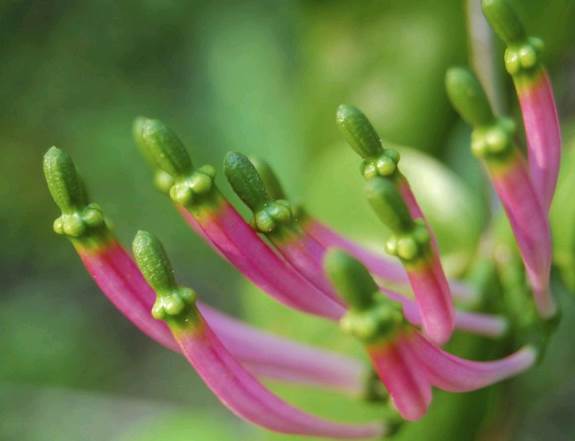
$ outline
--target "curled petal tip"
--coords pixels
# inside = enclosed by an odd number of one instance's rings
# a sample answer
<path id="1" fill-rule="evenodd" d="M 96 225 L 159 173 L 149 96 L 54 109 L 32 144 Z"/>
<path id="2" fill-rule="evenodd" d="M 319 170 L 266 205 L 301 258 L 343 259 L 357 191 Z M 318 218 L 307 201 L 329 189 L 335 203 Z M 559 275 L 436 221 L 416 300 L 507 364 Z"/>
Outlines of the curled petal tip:
<path id="1" fill-rule="evenodd" d="M 446 76 L 446 89 L 451 102 L 457 111 L 470 125 L 475 127 L 487 125 L 494 122 L 494 116 L 489 104 L 487 97 L 480 83 L 469 69 L 458 67 L 448 69 Z"/>
<path id="2" fill-rule="evenodd" d="M 43 168 L 46 181 L 50 192 L 55 202 L 64 213 L 67 213 L 86 206 L 88 203 L 87 195 L 82 181 L 71 158 L 65 151 L 53 146 L 45 153 L 43 161 Z"/>
<path id="3" fill-rule="evenodd" d="M 379 290 L 377 285 L 365 267 L 358 261 L 343 251 L 336 249 L 330 249 L 324 259 L 324 267 L 330 281 L 336 290 L 353 309 L 362 310 L 369 309 L 374 303 L 374 294 Z"/>
<path id="4" fill-rule="evenodd" d="M 383 148 L 379 136 L 368 119 L 360 110 L 353 106 L 343 104 L 338 107 L 336 115 L 336 121 L 346 140 L 350 145 L 362 158 L 367 159 L 375 158 L 383 154 Z"/>
<path id="5" fill-rule="evenodd" d="M 487 19 L 494 30 L 507 45 L 511 45 L 519 43 L 525 40 L 526 36 L 524 28 L 517 15 L 507 0 L 482 0 L 482 9 Z"/>
<path id="6" fill-rule="evenodd" d="M 169 291 L 177 288 L 172 267 L 162 244 L 155 236 L 148 232 L 140 230 L 137 233 L 133 241 L 132 248 L 138 267 L 151 287 L 156 291 Z"/>
<path id="7" fill-rule="evenodd" d="M 192 170 L 192 163 L 190 157 L 183 144 L 176 134 L 164 124 L 158 120 L 142 117 L 138 117 L 135 121 L 133 127 L 134 136 L 136 141 L 146 158 L 154 163 L 158 167 L 174 177 L 183 176 L 188 175 Z"/>
<path id="8" fill-rule="evenodd" d="M 232 152 L 228 152 L 224 159 L 224 171 L 228 181 L 237 195 L 252 211 L 260 211 L 271 199 L 265 188 L 264 183 L 259 174 L 256 168 L 246 156 L 240 153 Z"/>
<path id="9" fill-rule="evenodd" d="M 527 346 L 504 358 L 492 361 L 471 361 L 450 354 L 431 344 L 421 336 L 416 335 L 413 339 L 414 353 L 426 369 L 432 384 L 441 389 L 452 392 L 466 392 L 476 390 L 517 375 L 530 368 L 537 361 L 537 351 L 531 346 Z"/>

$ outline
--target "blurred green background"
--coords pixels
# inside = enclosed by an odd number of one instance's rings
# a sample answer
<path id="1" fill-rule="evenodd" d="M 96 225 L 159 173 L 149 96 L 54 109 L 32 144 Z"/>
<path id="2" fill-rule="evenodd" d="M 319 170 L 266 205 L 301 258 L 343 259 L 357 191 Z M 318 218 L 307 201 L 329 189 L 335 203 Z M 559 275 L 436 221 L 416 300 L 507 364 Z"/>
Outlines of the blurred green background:
<path id="1" fill-rule="evenodd" d="M 127 245 L 138 228 L 155 232 L 165 243 L 182 283 L 195 287 L 209 303 L 275 332 L 359 355 L 359 347 L 331 325 L 284 310 L 257 293 L 189 231 L 165 198 L 152 188 L 150 172 L 131 140 L 131 122 L 137 114 L 160 118 L 176 130 L 188 144 L 196 164 L 213 163 L 219 167 L 225 151 L 236 150 L 264 157 L 277 169 L 289 193 L 325 221 L 372 246 L 381 243 L 385 234 L 362 197 L 357 158 L 342 143 L 334 121 L 336 105 L 345 101 L 365 110 L 385 138 L 430 154 L 436 159 L 408 150 L 403 161 L 438 232 L 448 268 L 459 272 L 475 249 L 486 216 L 486 189 L 467 147 L 468 133 L 447 103 L 442 76 L 449 65 L 467 63 L 469 54 L 464 0 L 346 1 L 277 0 L 227 1 L 126 0 L 122 1 L 4 0 L 0 2 L 0 150 L 0 275 L 0 441 L 289 440 L 246 426 L 221 407 L 184 360 L 146 339 L 113 309 L 90 280 L 69 243 L 51 232 L 52 221 L 58 214 L 43 181 L 40 162 L 45 149 L 54 144 L 71 152 L 95 199 L 114 222 L 119 236 Z M 437 394 L 430 415 L 398 437 L 407 440 L 541 440 L 575 440 L 575 376 L 575 349 L 569 334 L 575 323 L 573 299 L 563 295 L 564 319 L 545 364 L 512 384 L 458 397 Z M 571 0 L 515 0 L 518 11 L 531 31 L 545 39 L 547 62 L 553 78 L 564 127 L 568 127 L 575 105 L 575 2 Z M 324 392 L 282 385 L 271 385 L 287 399 L 325 416 L 364 419 L 378 415 L 378 409 Z M 568 273 L 571 269 L 574 202 L 566 182 L 558 221 L 563 229 L 558 245 L 564 252 Z M 467 352 L 477 356 L 489 352 L 491 342 L 459 337 Z M 510 82 L 502 75 L 502 102 L 517 117 Z M 229 194 L 229 188 L 219 175 L 220 186 Z"/>

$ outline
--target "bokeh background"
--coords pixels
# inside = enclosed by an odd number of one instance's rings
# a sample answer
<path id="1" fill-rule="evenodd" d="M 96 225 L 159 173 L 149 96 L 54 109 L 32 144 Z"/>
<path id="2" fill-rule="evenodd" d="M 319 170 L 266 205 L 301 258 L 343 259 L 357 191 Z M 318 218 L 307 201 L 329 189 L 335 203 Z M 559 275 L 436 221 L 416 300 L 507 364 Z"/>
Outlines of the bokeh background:
<path id="1" fill-rule="evenodd" d="M 128 245 L 138 228 L 153 231 L 165 242 L 181 282 L 196 288 L 207 302 L 274 332 L 361 356 L 360 347 L 332 326 L 287 310 L 266 300 L 188 230 L 163 195 L 153 189 L 150 172 L 131 140 L 131 122 L 137 114 L 161 118 L 177 131 L 186 142 L 197 164 L 212 163 L 220 167 L 224 152 L 234 149 L 265 158 L 277 169 L 290 195 L 330 224 L 371 245 L 382 243 L 385 233 L 363 199 L 357 159 L 342 143 L 334 121 L 338 103 L 353 103 L 366 111 L 384 138 L 415 149 L 405 151 L 405 166 L 438 233 L 446 264 L 454 274 L 463 272 L 475 250 L 489 207 L 486 186 L 468 148 L 468 131 L 457 119 L 444 93 L 443 78 L 447 66 L 468 63 L 470 55 L 465 0 L 346 1 L 276 0 L 223 1 L 128 0 L 120 1 L 0 0 L 0 284 L 0 441 L 289 440 L 245 425 L 220 406 L 184 360 L 143 337 L 105 300 L 83 269 L 69 242 L 50 231 L 58 212 L 48 194 L 41 171 L 42 154 L 52 144 L 65 149 L 73 156 L 93 195 L 114 222 L 118 236 Z M 521 379 L 476 393 L 453 396 L 438 393 L 429 416 L 405 429 L 398 440 L 575 440 L 575 349 L 571 335 L 575 323 L 575 306 L 564 285 L 573 273 L 575 202 L 569 189 L 575 182 L 566 160 L 560 205 L 554 212 L 564 279 L 555 283 L 564 309 L 563 321 L 545 362 Z M 547 63 L 553 77 L 567 145 L 572 144 L 569 127 L 575 106 L 575 2 L 571 0 L 514 0 L 518 11 L 531 31 L 545 39 Z M 271 384 L 285 398 L 323 416 L 360 420 L 378 416 L 378 408 L 329 393 L 299 387 Z M 498 343 L 458 336 L 452 346 L 476 358 L 489 353 Z M 517 118 L 510 82 L 495 63 L 500 106 Z M 221 187 L 229 194 L 228 184 L 219 176 Z"/>

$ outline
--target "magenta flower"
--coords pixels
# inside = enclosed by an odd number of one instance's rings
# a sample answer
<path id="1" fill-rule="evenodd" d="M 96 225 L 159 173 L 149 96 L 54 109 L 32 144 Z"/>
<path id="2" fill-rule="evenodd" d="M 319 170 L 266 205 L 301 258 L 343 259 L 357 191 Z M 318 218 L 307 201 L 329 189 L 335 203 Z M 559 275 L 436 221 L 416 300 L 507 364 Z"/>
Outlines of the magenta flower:
<path id="1" fill-rule="evenodd" d="M 337 438 L 365 438 L 379 436 L 385 434 L 385 427 L 378 422 L 358 425 L 345 424 L 327 421 L 299 410 L 283 401 L 271 392 L 241 365 L 239 361 L 226 349 L 218 337 L 210 327 L 196 305 L 196 295 L 193 290 L 176 285 L 172 271 L 162 246 L 153 236 L 141 230 L 135 237 L 133 247 L 137 262 L 147 281 L 158 295 L 152 311 L 154 318 L 166 321 L 182 353 L 205 383 L 227 408 L 245 420 L 277 432 Z"/>
<path id="2" fill-rule="evenodd" d="M 507 46 L 505 53 L 505 68 L 512 77 L 518 97 L 524 124 L 528 150 L 530 175 L 541 205 L 545 213 L 549 210 L 555 190 L 559 169 L 561 153 L 561 135 L 552 86 L 546 70 L 541 61 L 543 43 L 540 39 L 528 36 L 515 13 L 506 0 L 482 0 L 484 13 L 496 32 Z"/>
<path id="3" fill-rule="evenodd" d="M 542 206 L 523 156 L 514 143 L 514 125 L 507 119 L 497 118 L 493 115 L 481 86 L 471 72 L 460 68 L 454 68 L 449 71 L 446 79 L 447 89 L 452 102 L 465 120 L 473 126 L 472 141 L 472 151 L 482 162 L 502 203 L 514 233 L 531 285 L 538 310 L 542 317 L 549 318 L 555 316 L 556 308 L 549 289 L 549 280 L 551 264 L 551 237 L 547 212 Z"/>
<path id="4" fill-rule="evenodd" d="M 371 360 L 373 367 L 386 387 L 396 408 L 405 420 L 418 420 L 426 413 L 432 398 L 432 386 L 451 392 L 465 392 L 478 389 L 518 374 L 529 368 L 536 360 L 537 352 L 533 346 L 527 346 L 501 360 L 482 362 L 469 361 L 443 351 L 405 322 L 397 305 L 377 295 L 377 286 L 367 270 L 360 262 L 338 249 L 330 252 L 326 258 L 325 266 L 333 284 L 350 305 L 350 310 L 342 320 L 342 328 L 362 341 Z"/>
<path id="5" fill-rule="evenodd" d="M 398 257 L 405 268 L 420 311 L 425 334 L 439 345 L 448 341 L 454 329 L 454 316 L 452 298 L 449 286 L 440 261 L 437 241 L 418 204 L 406 178 L 398 169 L 399 154 L 391 148 L 384 148 L 382 142 L 370 122 L 360 110 L 352 106 L 342 105 L 337 110 L 337 122 L 350 146 L 363 158 L 362 173 L 367 182 L 368 199 L 384 223 L 392 230 L 394 235 L 388 243 L 388 252 Z M 379 208 L 382 198 L 393 197 L 395 206 L 393 216 L 389 210 Z M 401 219 L 394 215 L 402 211 Z"/>

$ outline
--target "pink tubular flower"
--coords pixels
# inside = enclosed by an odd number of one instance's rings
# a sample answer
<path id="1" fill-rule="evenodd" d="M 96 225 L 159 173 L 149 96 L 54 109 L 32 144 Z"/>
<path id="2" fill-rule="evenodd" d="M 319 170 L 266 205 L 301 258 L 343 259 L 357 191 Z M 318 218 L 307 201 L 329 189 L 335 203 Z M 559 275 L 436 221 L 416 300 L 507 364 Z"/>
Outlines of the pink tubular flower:
<path id="1" fill-rule="evenodd" d="M 406 328 L 384 341 L 366 346 L 374 368 L 384 383 L 396 407 L 405 420 L 416 420 L 424 416 L 431 401 L 431 386 L 450 392 L 467 392 L 483 388 L 521 373 L 528 369 L 535 363 L 537 353 L 533 347 L 527 346 L 509 356 L 499 360 L 479 362 L 467 360 L 448 353 L 435 346 L 413 329 Z"/>
<path id="2" fill-rule="evenodd" d="M 283 199 L 273 200 L 265 187 L 263 180 L 253 163 L 242 153 L 228 152 L 224 160 L 224 170 L 228 181 L 237 195 L 248 207 L 253 213 L 253 225 L 255 230 L 265 235 L 279 254 L 304 277 L 319 290 L 336 302 L 341 305 L 341 300 L 333 291 L 323 272 L 322 264 L 325 247 L 313 238 L 304 234 L 294 214 L 294 210 L 289 202 Z"/>
<path id="3" fill-rule="evenodd" d="M 269 248 L 227 201 L 221 199 L 217 207 L 210 211 L 210 215 L 196 215 L 191 209 L 189 213 L 201 227 L 204 234 L 218 251 L 224 256 L 249 279 L 280 302 L 299 310 L 332 319 L 337 319 L 345 312 L 341 305 L 307 280 Z"/>
<path id="4" fill-rule="evenodd" d="M 366 347 L 374 368 L 389 393 L 394 405 L 404 419 L 411 421 L 418 420 L 426 414 L 432 398 L 431 385 L 425 372 L 420 371 L 403 335 L 399 335 L 392 341 Z"/>
<path id="5" fill-rule="evenodd" d="M 304 412 L 288 404 L 272 393 L 241 365 L 236 359 L 223 345 L 207 323 L 196 306 L 195 293 L 190 289 L 177 286 L 165 252 L 159 242 L 148 233 L 140 231 L 134 240 L 133 250 L 139 267 L 147 281 L 158 295 L 152 311 L 154 318 L 166 321 L 183 354 L 205 383 L 224 405 L 238 416 L 259 426 L 282 433 L 339 438 L 367 438 L 385 434 L 385 428 L 381 423 L 345 424 L 328 421 Z"/>
<path id="6" fill-rule="evenodd" d="M 542 206 L 540 197 L 534 185 L 525 161 L 521 153 L 514 144 L 514 124 L 505 118 L 495 118 L 490 108 L 482 88 L 472 73 L 464 69 L 454 68 L 449 71 L 446 78 L 447 91 L 453 104 L 465 120 L 473 126 L 471 149 L 475 156 L 480 158 L 488 173 L 497 194 L 502 203 L 510 223 L 533 290 L 536 305 L 540 315 L 547 320 L 556 314 L 556 307 L 549 289 L 549 280 L 552 256 L 550 228 L 546 209 Z"/>
<path id="7" fill-rule="evenodd" d="M 375 177 L 368 181 L 366 188 L 369 202 L 382 221 L 393 231 L 393 235 L 387 244 L 388 252 L 400 258 L 406 269 L 419 310 L 424 332 L 432 341 L 438 344 L 442 344 L 448 341 L 455 326 L 453 305 L 446 279 L 440 264 L 435 242 L 423 218 L 419 218 L 414 221 L 408 205 L 404 203 L 404 198 L 396 184 L 385 178 Z"/>
<path id="8" fill-rule="evenodd" d="M 561 132 L 551 83 L 546 70 L 542 63 L 543 42 L 539 39 L 528 35 L 517 15 L 507 0 L 483 0 L 482 4 L 484 13 L 495 31 L 507 46 L 504 59 L 506 69 L 513 79 L 521 110 L 527 141 L 530 175 L 543 210 L 547 215 L 555 190 L 559 169 L 561 153 Z"/>
<path id="9" fill-rule="evenodd" d="M 238 363 L 234 357 L 226 350 L 217 337 L 202 319 L 199 323 L 194 323 L 193 327 L 174 330 L 174 336 L 184 355 L 205 383 L 227 408 L 240 417 L 255 424 L 277 432 L 337 438 L 368 438 L 384 435 L 384 429 L 381 424 L 375 423 L 352 425 L 327 421 L 303 412 L 287 404 L 269 391 Z"/>
<path id="10" fill-rule="evenodd" d="M 551 265 L 551 237 L 548 219 L 540 204 L 531 182 L 525 162 L 520 153 L 516 151 L 514 159 L 510 159 L 506 167 L 502 170 L 491 168 L 489 173 L 494 187 L 502 202 L 510 222 L 521 253 L 534 294 L 537 307 L 541 315 L 546 318 L 552 317 L 557 311 L 549 289 L 549 280 Z"/>
<path id="11" fill-rule="evenodd" d="M 536 360 L 536 351 L 529 346 L 504 359 L 486 362 L 469 361 L 447 353 L 430 342 L 411 326 L 405 323 L 401 313 L 396 304 L 375 295 L 376 286 L 375 282 L 360 262 L 338 250 L 333 250 L 327 255 L 325 263 L 326 270 L 334 286 L 350 305 L 350 310 L 341 321 L 342 328 L 363 342 L 372 362 L 373 367 L 386 387 L 394 405 L 405 420 L 417 420 L 425 415 L 431 401 L 431 385 L 454 393 L 478 389 L 518 374 L 529 368 Z"/>
<path id="12" fill-rule="evenodd" d="M 548 211 L 554 195 L 560 163 L 561 153 L 561 135 L 558 117 L 552 87 L 547 73 L 544 69 L 530 81 L 515 81 L 524 124 L 529 154 L 530 174 L 544 210 Z"/>
<path id="13" fill-rule="evenodd" d="M 430 257 L 431 261 L 431 265 L 430 269 L 433 274 L 433 278 L 434 282 L 439 284 L 439 295 L 443 298 L 443 302 L 446 303 L 445 309 L 447 310 L 453 307 L 450 298 L 450 288 L 441 263 L 438 243 L 434 233 L 423 212 L 406 178 L 401 176 L 398 184 L 398 188 L 407 207 L 412 218 L 416 220 L 422 220 L 425 224 L 428 233 L 431 239 L 432 252 Z"/>
<path id="14" fill-rule="evenodd" d="M 336 120 L 344 136 L 352 148 L 363 158 L 362 173 L 367 182 L 366 191 L 370 203 L 380 218 L 395 235 L 388 243 L 388 252 L 399 257 L 405 268 L 420 311 L 424 333 L 439 345 L 448 341 L 454 329 L 453 304 L 449 286 L 440 261 L 437 243 L 431 228 L 425 221 L 424 216 L 405 178 L 398 169 L 399 153 L 392 149 L 384 149 L 381 141 L 374 128 L 364 114 L 354 106 L 340 105 L 337 111 Z"/>

